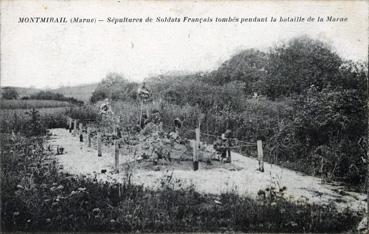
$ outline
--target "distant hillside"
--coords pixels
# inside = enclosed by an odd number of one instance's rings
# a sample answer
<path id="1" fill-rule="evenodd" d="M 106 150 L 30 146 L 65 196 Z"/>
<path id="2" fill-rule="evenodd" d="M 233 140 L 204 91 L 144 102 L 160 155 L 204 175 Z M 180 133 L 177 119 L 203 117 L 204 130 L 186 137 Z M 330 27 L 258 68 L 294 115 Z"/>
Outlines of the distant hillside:
<path id="1" fill-rule="evenodd" d="M 50 90 L 50 91 L 55 93 L 59 93 L 67 97 L 73 97 L 79 100 L 86 101 L 88 101 L 90 98 L 93 92 L 97 86 L 97 82 L 96 84 L 90 84 L 82 85 L 67 87 L 63 87 L 55 89 Z"/>
<path id="2" fill-rule="evenodd" d="M 79 100 L 84 101 L 88 101 L 90 98 L 93 92 L 97 86 L 97 82 L 96 84 L 90 84 L 74 86 L 67 86 L 55 89 L 48 89 L 47 91 L 64 95 L 66 97 L 72 97 Z M 16 87 L 9 86 L 5 87 L 2 87 L 2 89 L 7 88 L 15 88 L 18 93 L 20 98 L 23 97 L 28 97 L 41 91 L 45 91 L 45 89 L 30 88 Z"/>

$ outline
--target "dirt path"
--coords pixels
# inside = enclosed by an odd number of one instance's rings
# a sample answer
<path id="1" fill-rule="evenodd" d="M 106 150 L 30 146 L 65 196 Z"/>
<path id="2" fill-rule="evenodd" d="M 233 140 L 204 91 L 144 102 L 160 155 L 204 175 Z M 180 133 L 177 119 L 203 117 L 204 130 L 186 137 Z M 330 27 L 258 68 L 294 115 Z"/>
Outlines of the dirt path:
<path id="1" fill-rule="evenodd" d="M 200 163 L 200 169 L 196 171 L 184 168 L 180 169 L 161 169 L 160 171 L 148 170 L 139 163 L 135 163 L 133 170 L 132 182 L 136 184 L 142 184 L 147 187 L 154 188 L 160 186 L 160 180 L 165 175 L 173 174 L 173 179 L 179 179 L 183 185 L 188 185 L 193 184 L 198 192 L 218 194 L 228 191 L 235 191 L 241 195 L 247 195 L 255 197 L 260 189 L 264 189 L 269 186 L 278 184 L 287 187 L 286 194 L 294 200 L 302 199 L 312 203 L 326 204 L 330 202 L 336 203 L 339 208 L 349 207 L 354 210 L 359 210 L 366 209 L 365 194 L 356 193 L 344 191 L 342 187 L 325 184 L 318 178 L 304 175 L 294 171 L 274 165 L 265 163 L 265 173 L 257 171 L 258 163 L 256 159 L 243 156 L 234 152 L 232 155 L 232 166 L 226 167 L 218 167 L 210 169 L 204 169 L 206 163 Z M 61 145 L 65 148 L 65 154 L 56 156 L 64 171 L 73 174 L 85 175 L 89 177 L 95 177 L 99 180 L 106 181 L 123 181 L 126 173 L 123 169 L 119 174 L 113 172 L 114 160 L 111 147 L 103 149 L 103 157 L 97 157 L 97 153 L 95 149 L 87 147 L 86 143 L 80 143 L 78 138 L 72 136 L 69 132 L 64 129 L 53 129 L 50 144 Z M 120 164 L 134 161 L 133 158 L 126 155 L 120 155 Z M 105 173 L 101 173 L 102 168 L 108 171 Z"/>

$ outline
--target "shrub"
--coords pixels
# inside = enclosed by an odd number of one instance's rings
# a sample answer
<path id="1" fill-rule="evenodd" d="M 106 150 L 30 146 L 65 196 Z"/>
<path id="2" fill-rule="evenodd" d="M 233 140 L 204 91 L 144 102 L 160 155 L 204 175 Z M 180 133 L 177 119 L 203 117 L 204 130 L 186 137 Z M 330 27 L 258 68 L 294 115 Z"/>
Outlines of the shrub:
<path id="1" fill-rule="evenodd" d="M 66 128 L 67 126 L 67 121 L 66 117 L 64 113 L 56 113 L 52 114 L 46 114 L 41 116 L 41 120 L 46 128 L 48 129 L 55 128 Z"/>
<path id="2" fill-rule="evenodd" d="M 40 136 L 45 134 L 47 130 L 45 126 L 41 121 L 40 115 L 38 111 L 37 110 L 33 108 L 31 111 L 25 113 L 28 115 L 29 119 L 27 120 L 23 130 L 26 135 L 29 136 Z"/>
<path id="3" fill-rule="evenodd" d="M 83 105 L 85 106 L 76 107 L 72 107 L 66 110 L 65 115 L 66 115 L 74 119 L 77 119 L 85 123 L 89 121 L 96 121 L 100 119 L 101 119 L 97 107 L 90 105 Z"/>

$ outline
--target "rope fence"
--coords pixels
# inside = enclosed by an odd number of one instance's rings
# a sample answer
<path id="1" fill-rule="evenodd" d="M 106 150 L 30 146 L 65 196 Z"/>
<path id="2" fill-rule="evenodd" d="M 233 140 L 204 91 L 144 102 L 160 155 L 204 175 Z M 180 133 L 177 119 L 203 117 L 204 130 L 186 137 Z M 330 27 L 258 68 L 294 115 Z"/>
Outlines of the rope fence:
<path id="1" fill-rule="evenodd" d="M 114 165 L 117 172 L 119 169 L 119 157 L 121 146 L 123 136 L 128 138 L 131 137 L 131 132 L 127 131 L 123 134 L 121 129 L 113 125 L 113 132 L 108 132 L 103 128 L 97 128 L 89 123 L 97 121 L 94 119 L 73 119 L 69 116 L 67 119 L 69 132 L 74 136 L 78 136 L 81 143 L 84 142 L 90 147 L 96 149 L 98 153 L 98 157 L 102 157 L 102 147 L 109 145 L 114 147 L 113 151 L 114 153 Z M 191 135 L 185 139 L 191 139 L 191 145 L 193 149 L 193 169 L 198 171 L 199 159 L 199 151 L 201 150 L 201 146 L 205 144 L 211 145 L 216 141 L 220 139 L 220 136 L 214 134 L 201 132 L 200 128 L 192 129 L 188 129 L 183 127 L 178 130 L 182 133 L 186 133 Z M 257 157 L 259 164 L 259 170 L 263 172 L 264 171 L 263 152 L 262 140 L 257 140 L 257 142 L 250 142 L 239 140 L 236 138 L 228 138 L 229 142 L 233 142 L 225 146 L 221 146 L 220 149 L 223 158 L 225 152 L 229 152 L 228 155 L 227 162 L 231 162 L 231 156 L 230 149 L 241 153 L 248 152 L 250 155 L 250 150 L 245 151 L 245 148 L 257 148 Z M 163 127 L 170 129 L 174 129 L 174 126 L 168 125 L 161 122 L 159 127 L 163 130 Z"/>

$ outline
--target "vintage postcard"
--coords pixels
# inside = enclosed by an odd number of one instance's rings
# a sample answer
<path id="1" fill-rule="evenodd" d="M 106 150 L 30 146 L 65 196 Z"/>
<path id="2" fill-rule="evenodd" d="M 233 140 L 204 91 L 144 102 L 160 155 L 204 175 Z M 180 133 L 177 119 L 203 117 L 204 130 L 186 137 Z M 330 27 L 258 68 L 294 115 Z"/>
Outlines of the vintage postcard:
<path id="1" fill-rule="evenodd" d="M 0 5 L 1 81 L 0 102 L 1 232 L 157 232 L 166 233 L 189 232 L 315 233 L 366 233 L 368 212 L 368 155 L 368 1 L 196 1 L 60 0 L 1 0 Z"/>

